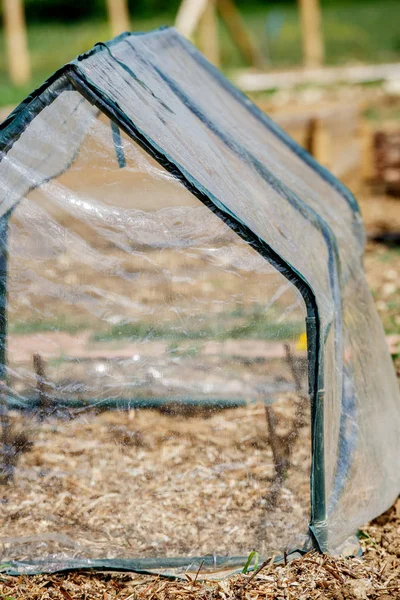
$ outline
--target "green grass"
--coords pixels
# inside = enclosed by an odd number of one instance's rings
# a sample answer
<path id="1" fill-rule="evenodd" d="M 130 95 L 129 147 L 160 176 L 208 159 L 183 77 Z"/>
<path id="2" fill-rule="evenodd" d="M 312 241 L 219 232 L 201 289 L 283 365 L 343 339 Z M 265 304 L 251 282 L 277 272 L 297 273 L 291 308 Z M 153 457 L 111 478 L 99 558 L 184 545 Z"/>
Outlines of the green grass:
<path id="1" fill-rule="evenodd" d="M 8 325 L 8 333 L 15 334 L 24 335 L 28 334 L 48 332 L 60 332 L 60 331 L 74 334 L 89 327 L 83 323 L 74 323 L 68 322 L 62 319 L 52 320 L 41 320 L 13 322 Z"/>
<path id="2" fill-rule="evenodd" d="M 248 339 L 283 340 L 288 339 L 296 339 L 304 331 L 304 323 L 300 321 L 277 322 L 277 314 L 267 313 L 257 306 L 252 312 L 234 311 L 220 315 L 218 319 L 210 320 L 206 314 L 198 319 L 196 328 L 196 321 L 191 321 L 192 329 L 186 329 L 180 322 L 174 323 L 160 324 L 143 321 L 128 322 L 112 326 L 107 330 L 94 332 L 91 338 L 92 342 L 99 342 L 119 340 L 165 340 L 170 342 L 170 352 L 182 351 L 177 342 L 189 340 L 205 341 L 209 340 Z M 83 322 L 73 322 L 62 319 L 54 320 L 35 320 L 10 323 L 8 330 L 11 334 L 25 335 L 49 332 L 64 332 L 72 334 L 90 328 L 90 324 Z M 195 347 L 187 350 L 188 354 L 197 354 Z"/>
<path id="3" fill-rule="evenodd" d="M 363 113 L 364 117 L 370 121 L 374 122 L 375 124 L 384 121 L 400 121 L 400 108 L 397 106 L 387 106 L 383 105 L 385 106 L 370 107 L 366 109 Z"/>
<path id="4" fill-rule="evenodd" d="M 84 21 L 76 23 L 35 23 L 28 26 L 28 33 L 32 72 L 32 81 L 24 87 L 15 87 L 9 81 L 6 70 L 5 44 L 3 30 L 0 31 L 0 106 L 14 105 L 23 100 L 31 91 L 39 86 L 54 72 L 66 63 L 72 60 L 78 55 L 90 49 L 96 42 L 105 41 L 112 37 L 107 23 L 102 21 Z M 149 30 L 157 27 L 164 22 L 172 25 L 172 19 L 161 15 L 160 18 L 146 20 L 139 23 L 132 23 L 132 29 L 141 30 Z"/>
<path id="5" fill-rule="evenodd" d="M 393 248 L 388 248 L 383 252 L 378 254 L 378 260 L 383 263 L 388 264 L 386 263 L 391 263 L 395 258 L 400 256 L 400 249 L 399 247 L 395 247 Z"/>
<path id="6" fill-rule="evenodd" d="M 238 323 L 232 324 L 232 315 L 224 315 L 214 322 L 199 321 L 199 325 L 196 329 L 192 324 L 192 329 L 186 329 L 180 325 L 172 324 L 168 326 L 151 324 L 143 321 L 124 323 L 113 326 L 107 331 L 96 332 L 91 339 L 96 342 L 125 339 L 126 340 L 171 340 L 170 346 L 173 351 L 175 347 L 174 342 L 188 340 L 198 340 L 202 341 L 213 340 L 225 341 L 231 339 L 237 340 L 242 339 L 277 340 L 295 339 L 304 331 L 304 323 L 299 321 L 290 321 L 282 323 L 277 322 L 272 315 L 266 315 L 260 311 L 252 313 Z"/>
<path id="7" fill-rule="evenodd" d="M 391 314 L 393 315 L 383 315 L 383 323 L 386 335 L 399 335 L 400 333 L 400 324 L 396 320 L 396 315 Z M 399 304 L 397 304 L 396 310 L 398 315 L 399 305 Z"/>
<path id="8" fill-rule="evenodd" d="M 347 62 L 379 62 L 400 60 L 400 30 L 398 25 L 400 18 L 400 3 L 396 0 L 367 0 L 363 2 L 339 1 L 322 5 L 324 38 L 327 64 L 343 64 Z M 269 56 L 272 68 L 300 64 L 302 55 L 301 34 L 296 4 L 273 4 L 267 3 L 264 13 L 244 12 L 246 21 L 257 36 L 265 55 Z M 232 53 L 228 54 L 225 50 L 224 60 L 233 68 L 239 59 Z"/>
<path id="9" fill-rule="evenodd" d="M 400 60 L 400 2 L 396 0 L 367 0 L 363 2 L 339 2 L 324 4 L 323 17 L 327 64 L 340 64 L 351 61 L 376 62 Z M 3 31 L 0 32 L 0 106 L 16 104 L 62 65 L 93 46 L 97 42 L 111 38 L 107 23 L 102 21 L 87 21 L 78 23 L 31 23 L 28 29 L 33 75 L 31 83 L 23 88 L 17 88 L 11 85 L 6 74 L 6 68 Z M 285 67 L 299 64 L 301 60 L 301 37 L 296 4 L 265 3 L 265 9 L 256 9 L 250 5 L 243 9 L 243 16 L 269 61 L 271 67 Z M 228 71 L 244 65 L 240 56 L 225 29 L 221 24 L 221 51 L 224 68 Z M 164 24 L 169 25 L 173 23 L 173 15 L 160 14 L 151 19 L 132 21 L 132 30 L 146 31 Z"/>

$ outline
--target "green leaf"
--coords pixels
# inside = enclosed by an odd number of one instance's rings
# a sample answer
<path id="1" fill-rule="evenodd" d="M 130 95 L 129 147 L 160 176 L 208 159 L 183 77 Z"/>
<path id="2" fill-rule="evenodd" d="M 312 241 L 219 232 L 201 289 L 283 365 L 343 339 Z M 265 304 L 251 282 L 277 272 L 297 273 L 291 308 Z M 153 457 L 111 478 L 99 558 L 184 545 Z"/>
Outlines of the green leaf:
<path id="1" fill-rule="evenodd" d="M 259 556 L 258 552 L 254 550 L 255 551 L 250 552 L 250 553 L 242 571 L 243 574 L 246 574 L 248 571 L 252 561 L 254 560 L 255 561 L 254 566 L 254 570 L 257 570 L 258 568 Z"/>

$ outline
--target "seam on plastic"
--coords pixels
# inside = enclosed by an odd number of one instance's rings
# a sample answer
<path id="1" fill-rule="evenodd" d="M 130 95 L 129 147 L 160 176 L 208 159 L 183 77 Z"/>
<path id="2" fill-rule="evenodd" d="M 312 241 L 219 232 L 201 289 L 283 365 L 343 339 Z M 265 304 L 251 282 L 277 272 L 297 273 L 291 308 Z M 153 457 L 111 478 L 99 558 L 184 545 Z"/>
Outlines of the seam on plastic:
<path id="1" fill-rule="evenodd" d="M 360 209 L 357 200 L 347 187 L 342 184 L 330 171 L 321 165 L 305 150 L 298 144 L 267 115 L 258 107 L 254 103 L 247 95 L 234 86 L 221 74 L 217 68 L 213 65 L 185 38 L 180 35 L 175 28 L 171 28 L 175 40 L 185 48 L 197 62 L 203 66 L 217 81 L 267 128 L 286 145 L 309 166 L 320 175 L 322 179 L 332 186 L 345 200 L 353 212 L 360 214 Z"/>
<path id="2" fill-rule="evenodd" d="M 124 151 L 122 141 L 120 130 L 117 124 L 112 121 L 111 123 L 112 137 L 116 156 L 119 168 L 121 169 L 126 167 L 126 160 Z"/>

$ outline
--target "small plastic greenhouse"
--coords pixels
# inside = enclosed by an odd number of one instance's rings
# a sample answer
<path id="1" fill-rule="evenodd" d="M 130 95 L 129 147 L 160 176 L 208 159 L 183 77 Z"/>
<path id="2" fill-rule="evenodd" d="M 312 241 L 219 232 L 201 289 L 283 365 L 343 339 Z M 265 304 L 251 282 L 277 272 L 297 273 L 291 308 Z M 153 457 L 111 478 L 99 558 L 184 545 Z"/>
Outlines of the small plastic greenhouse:
<path id="1" fill-rule="evenodd" d="M 75 568 L 122 569 L 178 575 L 190 571 L 217 578 L 242 569 L 249 556 L 292 556 L 314 548 L 328 552 L 357 553 L 357 527 L 386 510 L 400 491 L 400 404 L 397 384 L 381 326 L 363 273 L 364 230 L 357 203 L 347 189 L 287 136 L 171 28 L 144 34 L 124 34 L 67 64 L 21 104 L 1 126 L 0 193 L 0 294 L 1 384 L 0 411 L 1 569 L 11 573 L 47 572 Z"/>

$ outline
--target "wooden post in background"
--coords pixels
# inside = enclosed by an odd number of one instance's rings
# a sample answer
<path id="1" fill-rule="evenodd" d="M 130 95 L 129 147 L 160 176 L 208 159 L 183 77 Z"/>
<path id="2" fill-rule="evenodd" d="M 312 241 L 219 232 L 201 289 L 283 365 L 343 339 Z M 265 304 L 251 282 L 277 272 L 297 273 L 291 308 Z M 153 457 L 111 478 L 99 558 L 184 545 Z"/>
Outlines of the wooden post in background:
<path id="1" fill-rule="evenodd" d="M 128 0 L 107 0 L 107 6 L 112 35 L 114 37 L 126 31 L 130 31 L 130 21 L 128 4 Z"/>
<path id="2" fill-rule="evenodd" d="M 175 22 L 175 26 L 180 33 L 189 39 L 192 39 L 197 28 L 200 20 L 207 6 L 208 0 L 182 0 L 177 13 Z"/>
<path id="3" fill-rule="evenodd" d="M 377 176 L 377 172 L 375 158 L 374 137 L 374 133 L 370 123 L 365 118 L 361 118 L 358 127 L 358 140 L 361 151 L 361 177 L 363 181 L 373 181 Z"/>
<path id="4" fill-rule="evenodd" d="M 302 32 L 303 54 L 304 65 L 308 68 L 313 68 L 321 66 L 324 60 L 324 48 L 321 21 L 321 12 L 319 0 L 299 0 L 299 6 Z"/>
<path id="5" fill-rule="evenodd" d="M 192 41 L 197 41 L 199 48 L 209 61 L 219 67 L 221 60 L 219 38 L 219 22 L 218 15 L 223 20 L 234 43 L 237 47 L 245 61 L 251 65 L 260 68 L 264 67 L 264 59 L 262 53 L 253 39 L 233 0 L 182 0 L 176 16 L 175 25 L 178 31 Z"/>
<path id="6" fill-rule="evenodd" d="M 199 48 L 204 55 L 210 62 L 216 66 L 220 66 L 220 52 L 219 41 L 218 24 L 216 0 L 208 0 L 207 4 L 201 17 L 198 30 L 199 40 Z"/>
<path id="7" fill-rule="evenodd" d="M 8 70 L 10 78 L 14 85 L 20 86 L 29 82 L 31 76 L 27 37 L 27 33 L 24 9 L 23 0 L 3 0 L 4 21 L 7 53 Z"/>
<path id="8" fill-rule="evenodd" d="M 244 59 L 248 64 L 262 69 L 265 65 L 264 59 L 257 45 L 253 43 L 253 40 L 247 29 L 239 11 L 238 10 L 233 0 L 217 0 L 217 4 L 218 10 L 225 24 Z"/>
<path id="9" fill-rule="evenodd" d="M 332 164 L 331 147 L 332 147 L 331 138 L 326 124 L 323 119 L 317 117 L 315 118 L 311 118 L 309 124 L 308 139 L 306 143 L 306 148 L 308 152 L 310 152 L 319 163 L 329 169 L 332 168 Z"/>

